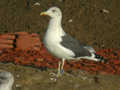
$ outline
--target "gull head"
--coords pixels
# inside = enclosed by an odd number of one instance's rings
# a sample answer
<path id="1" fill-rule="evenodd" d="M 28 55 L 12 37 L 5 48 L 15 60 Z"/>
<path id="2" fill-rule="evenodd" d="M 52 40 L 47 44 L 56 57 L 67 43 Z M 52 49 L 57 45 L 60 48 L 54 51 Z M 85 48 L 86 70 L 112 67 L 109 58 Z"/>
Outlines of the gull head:
<path id="1" fill-rule="evenodd" d="M 46 15 L 51 17 L 52 18 L 61 18 L 62 17 L 62 13 L 60 9 L 57 7 L 52 7 L 50 8 L 46 11 L 45 12 L 41 12 L 40 15 Z"/>
<path id="2" fill-rule="evenodd" d="M 9 72 L 2 70 L 0 70 L 0 89 L 1 90 L 1 87 L 3 89 L 4 88 L 6 89 L 4 90 L 8 90 L 5 88 L 11 88 L 12 88 L 13 82 L 14 84 L 14 79 L 13 75 Z M 11 90 L 12 89 L 10 89 L 10 90 Z"/>

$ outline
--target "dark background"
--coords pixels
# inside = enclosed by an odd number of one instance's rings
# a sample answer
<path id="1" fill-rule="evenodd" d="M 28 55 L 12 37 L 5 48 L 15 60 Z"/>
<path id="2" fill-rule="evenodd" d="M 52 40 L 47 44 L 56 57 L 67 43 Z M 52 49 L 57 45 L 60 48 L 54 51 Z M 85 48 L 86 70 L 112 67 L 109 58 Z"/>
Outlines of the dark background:
<path id="1" fill-rule="evenodd" d="M 41 39 L 42 39 L 47 28 L 49 19 L 48 17 L 44 17 L 39 15 L 40 13 L 41 12 L 46 10 L 52 6 L 57 6 L 61 8 L 63 13 L 63 22 L 62 22 L 64 30 L 70 34 L 75 38 L 81 41 L 82 42 L 92 46 L 97 49 L 108 48 L 116 48 L 118 49 L 120 45 L 120 35 L 119 37 L 120 31 L 120 0 L 0 0 L 0 33 L 12 32 L 25 31 L 32 33 L 30 32 L 35 32 L 39 34 L 40 34 Z M 37 2 L 40 3 L 40 6 L 33 5 Z M 72 23 L 68 21 L 72 19 Z"/>

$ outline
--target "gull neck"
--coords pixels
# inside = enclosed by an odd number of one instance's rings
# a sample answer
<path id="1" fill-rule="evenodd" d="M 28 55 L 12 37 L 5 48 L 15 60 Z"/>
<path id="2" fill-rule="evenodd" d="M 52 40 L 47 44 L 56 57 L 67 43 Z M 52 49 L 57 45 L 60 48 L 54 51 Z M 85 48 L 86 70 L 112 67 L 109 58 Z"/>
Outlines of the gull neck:
<path id="1" fill-rule="evenodd" d="M 52 26 L 57 27 L 61 26 L 62 17 L 53 17 L 55 18 L 51 18 L 49 22 L 49 27 L 54 27 Z"/>

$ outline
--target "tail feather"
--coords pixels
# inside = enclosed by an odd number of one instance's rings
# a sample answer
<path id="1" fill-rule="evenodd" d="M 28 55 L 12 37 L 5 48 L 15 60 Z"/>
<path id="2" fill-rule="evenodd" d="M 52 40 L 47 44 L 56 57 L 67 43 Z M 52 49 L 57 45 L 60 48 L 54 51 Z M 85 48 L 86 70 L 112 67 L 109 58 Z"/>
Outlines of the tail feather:
<path id="1" fill-rule="evenodd" d="M 106 62 L 106 59 L 103 59 L 105 58 L 95 53 L 94 55 L 95 55 L 94 59 L 95 57 L 98 61 L 102 62 Z"/>

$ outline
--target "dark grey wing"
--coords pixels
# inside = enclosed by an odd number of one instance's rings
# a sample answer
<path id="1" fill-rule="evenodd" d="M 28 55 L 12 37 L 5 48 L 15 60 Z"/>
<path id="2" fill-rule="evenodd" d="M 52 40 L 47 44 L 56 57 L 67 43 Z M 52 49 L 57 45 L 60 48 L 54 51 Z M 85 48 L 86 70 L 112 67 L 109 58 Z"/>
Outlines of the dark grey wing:
<path id="1" fill-rule="evenodd" d="M 71 35 L 65 34 L 67 35 L 63 36 L 62 37 L 61 45 L 65 47 L 66 48 L 70 49 L 71 50 L 75 53 L 75 57 L 74 55 L 75 58 L 85 56 L 91 56 L 91 54 L 87 48 L 83 48 L 85 47 L 85 45 L 79 42 L 75 39 L 70 36 Z"/>

